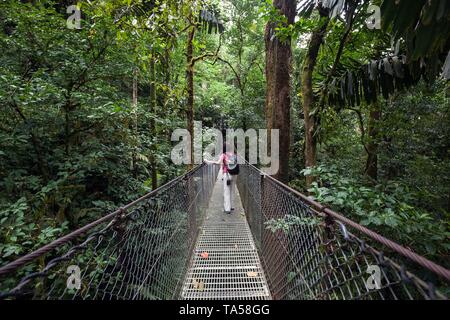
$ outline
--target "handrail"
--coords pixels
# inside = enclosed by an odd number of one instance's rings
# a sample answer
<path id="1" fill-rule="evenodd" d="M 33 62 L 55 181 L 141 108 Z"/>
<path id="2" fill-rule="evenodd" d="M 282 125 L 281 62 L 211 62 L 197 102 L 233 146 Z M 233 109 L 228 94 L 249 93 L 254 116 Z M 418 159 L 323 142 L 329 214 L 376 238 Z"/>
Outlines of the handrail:
<path id="1" fill-rule="evenodd" d="M 112 220 L 118 217 L 134 206 L 166 189 L 175 183 L 187 177 L 201 168 L 204 164 L 202 164 L 193 168 L 184 174 L 173 179 L 165 184 L 130 203 L 109 214 L 94 221 L 66 235 L 55 240 L 50 243 L 11 262 L 0 268 L 0 277 L 10 273 L 44 255 L 58 247 L 84 234 L 90 230 L 101 224 Z"/>
<path id="2" fill-rule="evenodd" d="M 339 213 L 336 212 L 325 206 L 296 190 L 265 173 L 261 170 L 244 159 L 247 165 L 252 167 L 256 170 L 265 178 L 269 179 L 301 199 L 313 208 L 317 215 L 318 214 L 323 213 L 345 224 L 346 224 L 359 231 L 370 238 L 388 247 L 403 256 L 415 262 L 423 267 L 444 278 L 448 281 L 450 281 L 450 271 L 444 267 L 433 262 L 409 249 L 404 247 L 393 241 L 355 222 Z"/>

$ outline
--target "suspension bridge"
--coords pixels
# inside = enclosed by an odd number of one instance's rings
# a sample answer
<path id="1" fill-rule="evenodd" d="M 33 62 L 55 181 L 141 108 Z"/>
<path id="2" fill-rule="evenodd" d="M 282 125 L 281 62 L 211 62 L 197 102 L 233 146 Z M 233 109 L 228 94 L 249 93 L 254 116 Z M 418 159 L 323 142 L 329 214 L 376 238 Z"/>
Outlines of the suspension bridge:
<path id="1" fill-rule="evenodd" d="M 222 205 L 221 178 L 218 165 L 201 165 L 137 200 L 0 268 L 0 299 L 90 299 L 97 300 L 192 299 L 294 299 L 303 300 L 368 299 L 404 300 L 411 299 L 448 299 L 445 290 L 450 284 L 450 271 L 316 202 L 267 175 L 247 163 L 242 165 L 238 178 L 234 213 L 225 216 Z"/>

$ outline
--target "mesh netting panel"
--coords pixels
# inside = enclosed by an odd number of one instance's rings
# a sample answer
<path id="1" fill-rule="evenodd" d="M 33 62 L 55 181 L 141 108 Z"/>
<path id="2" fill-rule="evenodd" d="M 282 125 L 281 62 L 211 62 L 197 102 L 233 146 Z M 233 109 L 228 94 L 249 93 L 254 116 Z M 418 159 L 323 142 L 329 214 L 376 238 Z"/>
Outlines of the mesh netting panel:
<path id="1" fill-rule="evenodd" d="M 38 258 L 44 268 L 37 268 L 40 272 L 35 273 L 27 267 L 23 267 L 14 275 L 7 275 L 2 281 L 1 290 L 7 294 L 18 275 L 28 274 L 16 289 L 9 293 L 9 297 L 21 297 L 39 299 L 175 299 L 179 294 L 193 247 L 195 243 L 218 171 L 217 166 L 201 166 L 187 175 L 168 184 L 160 189 L 151 196 L 119 215 L 113 220 L 97 227 L 75 246 L 67 244 L 51 254 Z M 75 284 L 69 266 L 79 268 L 81 289 L 71 288 L 66 283 Z"/>
<path id="2" fill-rule="evenodd" d="M 302 199 L 285 186 L 273 179 L 264 175 L 252 165 L 242 165 L 238 183 L 243 205 L 247 213 L 249 223 L 255 239 L 259 239 L 259 252 L 273 299 L 439 299 L 446 299 L 446 296 L 437 291 L 432 283 L 423 281 L 408 270 L 412 268 L 426 274 L 429 270 L 422 270 L 410 262 L 401 260 L 398 254 L 391 252 L 380 244 L 366 237 L 350 227 L 329 219 L 315 210 Z M 441 285 L 448 286 L 444 281 Z"/>
<path id="3" fill-rule="evenodd" d="M 130 205 L 111 218 L 89 229 L 83 238 L 77 237 L 73 242 L 61 241 L 55 250 L 33 255 L 33 261 L 18 268 L 14 267 L 0 278 L 0 298 L 69 299 L 171 299 L 180 297 L 184 279 L 188 279 L 184 287 L 186 293 L 193 281 L 189 280 L 188 266 L 192 260 L 192 252 L 207 250 L 201 247 L 195 250 L 200 228 L 205 227 L 199 246 L 205 241 L 210 245 L 212 267 L 221 270 L 246 267 L 249 262 L 261 261 L 271 297 L 275 299 L 447 299 L 441 288 L 448 291 L 448 282 L 422 266 L 427 265 L 445 276 L 449 271 L 416 255 L 414 262 L 400 254 L 405 249 L 396 245 L 351 221 L 324 209 L 316 210 L 317 205 L 288 187 L 262 173 L 256 167 L 246 164 L 242 166 L 237 185 L 242 203 L 251 233 L 257 248 L 258 258 L 255 251 L 254 260 L 245 261 L 231 254 L 216 261 L 214 252 L 219 225 L 212 220 L 204 225 L 204 217 L 218 173 L 218 166 L 201 166 Z M 73 273 L 68 272 L 75 267 L 78 271 L 80 289 L 73 288 Z M 207 270 L 200 259 L 194 270 Z M 233 232 L 233 241 L 241 239 L 242 232 Z M 225 227 L 220 235 L 227 238 L 229 229 Z M 196 279 L 204 276 L 191 273 Z M 228 244 L 220 242 L 220 248 Z"/>

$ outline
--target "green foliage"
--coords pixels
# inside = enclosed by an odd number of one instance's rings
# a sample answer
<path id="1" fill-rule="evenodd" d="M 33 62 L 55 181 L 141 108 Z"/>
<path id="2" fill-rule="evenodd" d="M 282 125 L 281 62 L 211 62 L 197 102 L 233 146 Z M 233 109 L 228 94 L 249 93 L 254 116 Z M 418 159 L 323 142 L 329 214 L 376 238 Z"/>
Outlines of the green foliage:
<path id="1" fill-rule="evenodd" d="M 437 79 L 447 42 L 449 5 L 442 1 L 382 1 L 383 30 L 369 30 L 365 24 L 367 1 L 360 2 L 352 29 L 347 39 L 342 39 L 348 24 L 347 5 L 342 15 L 332 15 L 313 77 L 314 98 L 318 103 L 323 92 L 328 92 L 323 106 L 317 103 L 311 114 L 316 117 L 314 137 L 318 140 L 317 167 L 304 170 L 304 115 L 301 110 L 300 80 L 310 34 L 321 22 L 315 1 L 303 1 L 295 24 L 288 25 L 271 0 L 140 1 L 136 0 L 80 1 L 83 17 L 81 30 L 68 30 L 65 2 L 45 1 L 1 1 L 0 7 L 0 266 L 131 201 L 183 172 L 186 168 L 174 166 L 170 159 L 170 134 L 176 128 L 186 128 L 187 85 L 186 80 L 186 50 L 189 30 L 196 30 L 192 43 L 196 60 L 194 83 L 194 119 L 203 121 L 205 127 L 257 129 L 265 126 L 264 108 L 266 95 L 264 34 L 267 21 L 276 23 L 276 36 L 281 40 L 293 38 L 292 109 L 291 185 L 305 192 L 304 174 L 319 177 L 309 191 L 319 201 L 327 204 L 351 218 L 419 252 L 444 263 L 449 247 L 449 122 L 449 83 Z M 296 226 L 310 226 L 319 223 L 318 219 L 288 216 L 267 222 L 266 228 L 292 233 Z M 376 144 L 378 180 L 374 181 L 364 176 L 369 144 Z M 390 33 L 405 40 L 400 47 L 401 52 L 417 62 L 406 64 L 392 57 Z M 381 114 L 374 137 L 369 134 L 370 111 L 375 100 L 379 102 Z M 326 81 L 342 42 L 345 46 L 332 78 Z M 137 105 L 132 102 L 133 84 L 137 86 Z M 107 265 L 106 257 L 94 257 L 99 265 Z M 369 71 L 376 73 L 376 80 L 368 83 Z M 154 235 L 168 230 L 147 230 Z M 23 272 L 30 272 L 37 265 L 29 265 Z M 82 260 L 95 255 L 88 251 Z M 148 296 L 158 296 L 156 292 L 148 291 Z M 327 4 L 348 2 L 339 0 Z"/>
<path id="2" fill-rule="evenodd" d="M 51 1 L 27 3 L 9 1 L 0 3 L 0 103 L 2 107 L 0 118 L 0 191 L 1 228 L 0 265 L 44 244 L 70 230 L 81 226 L 128 202 L 149 191 L 149 174 L 155 165 L 168 169 L 158 175 L 160 184 L 178 174 L 180 169 L 170 166 L 170 141 L 160 139 L 172 127 L 182 127 L 183 113 L 173 107 L 180 99 L 182 91 L 175 80 L 165 81 L 164 69 L 162 60 L 155 60 L 158 69 L 157 86 L 157 110 L 148 109 L 149 63 L 155 56 L 171 58 L 171 43 L 159 28 L 145 34 L 140 28 L 146 20 L 140 13 L 136 16 L 124 15 L 117 21 L 115 14 L 127 5 L 123 3 L 82 3 L 83 17 L 81 30 L 67 30 L 65 8 L 61 9 Z M 176 6 L 162 5 L 149 11 L 154 14 L 154 21 L 162 26 L 170 23 L 170 13 L 175 14 Z M 139 103 L 135 111 L 131 104 L 132 75 L 136 64 L 139 69 Z M 158 136 L 150 134 L 149 120 L 155 120 Z M 138 22 L 133 28 L 128 23 L 136 17 Z M 153 39 L 153 54 L 147 46 Z M 162 107 L 167 117 L 161 118 Z M 138 118 L 137 128 L 132 124 Z M 154 163 L 149 162 L 152 155 Z"/>
<path id="3" fill-rule="evenodd" d="M 304 174 L 319 177 L 309 191 L 316 201 L 329 205 L 336 210 L 364 225 L 415 249 L 423 254 L 439 259 L 444 257 L 450 245 L 446 240 L 449 236 L 448 225 L 443 221 L 439 219 L 432 213 L 411 204 L 416 201 L 417 194 L 406 185 L 396 182 L 390 182 L 369 187 L 363 182 L 351 177 L 347 177 L 340 172 L 336 166 L 330 166 L 320 165 L 320 166 L 303 170 Z"/>
<path id="4" fill-rule="evenodd" d="M 222 46 L 219 54 L 220 60 L 206 61 L 198 66 L 195 87 L 198 114 L 198 118 L 203 120 L 205 125 L 218 127 L 225 126 L 232 128 L 264 128 L 265 83 L 264 74 L 264 43 L 263 39 L 264 27 L 263 21 L 258 17 L 259 1 L 251 0 L 245 1 L 231 0 L 223 11 L 227 18 L 233 22 L 222 36 Z M 210 39 L 205 45 L 212 47 L 214 39 Z"/>
<path id="5" fill-rule="evenodd" d="M 321 218 L 313 216 L 307 217 L 302 217 L 291 215 L 287 215 L 282 218 L 278 219 L 272 219 L 266 222 L 266 228 L 274 232 L 280 230 L 287 234 L 293 227 L 298 226 L 318 226 L 321 222 Z"/>
<path id="6" fill-rule="evenodd" d="M 381 19 L 383 29 L 394 34 L 397 40 L 402 38 L 406 40 L 407 48 L 412 60 L 417 60 L 424 57 L 435 56 L 441 54 L 448 45 L 448 35 L 450 31 L 449 17 L 450 13 L 450 5 L 448 1 L 435 0 L 410 2 L 406 1 L 383 0 L 381 8 Z"/>
<path id="7" fill-rule="evenodd" d="M 26 199 L 22 196 L 18 201 L 7 208 L 1 208 L 0 213 L 0 223 L 1 227 L 0 238 L 0 266 L 9 257 L 22 255 L 47 243 L 64 233 L 67 229 L 68 223 L 66 222 L 59 224 L 51 218 L 44 217 L 38 221 L 31 223 L 26 218 L 26 214 L 29 209 Z"/>

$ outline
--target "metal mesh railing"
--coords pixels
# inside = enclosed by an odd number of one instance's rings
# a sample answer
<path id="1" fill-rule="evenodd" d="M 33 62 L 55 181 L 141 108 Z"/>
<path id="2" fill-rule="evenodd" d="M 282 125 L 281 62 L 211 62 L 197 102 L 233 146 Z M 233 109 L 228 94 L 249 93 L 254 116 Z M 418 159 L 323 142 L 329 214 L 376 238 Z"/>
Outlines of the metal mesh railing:
<path id="1" fill-rule="evenodd" d="M 218 166 L 200 166 L 140 199 L 9 264 L 0 268 L 0 298 L 67 299 L 171 299 L 179 297 L 186 273 L 218 172 Z M 317 203 L 263 173 L 253 166 L 244 163 L 238 179 L 238 188 L 247 219 L 261 260 L 272 298 L 281 299 L 447 299 L 445 292 L 450 280 L 450 271 L 430 261 Z M 425 281 L 429 277 L 434 281 Z"/>
<path id="2" fill-rule="evenodd" d="M 447 288 L 450 280 L 450 271 L 432 262 L 315 202 L 285 185 L 270 177 L 265 175 L 255 167 L 248 164 L 243 164 L 238 180 L 238 187 L 253 235 L 257 245 L 273 299 L 318 299 L 322 300 L 341 299 L 384 299 L 388 300 L 425 299 L 447 299 L 446 295 L 440 292 L 437 287 Z M 434 283 L 420 279 L 432 275 Z M 421 278 L 415 275 L 420 274 Z"/>
<path id="3" fill-rule="evenodd" d="M 218 166 L 210 166 L 202 165 L 121 209 L 50 244 L 0 269 L 0 298 L 63 299 L 172 299 L 178 297 L 191 255 L 218 172 Z"/>
<path id="4" fill-rule="evenodd" d="M 241 204 L 240 198 L 237 194 L 233 202 L 235 210 L 230 214 L 224 214 L 223 209 L 223 184 L 222 177 L 219 177 L 212 194 L 205 220 L 194 251 L 193 260 L 187 273 L 181 298 L 188 300 L 253 300 L 270 299 L 270 294 L 255 244 Z"/>

